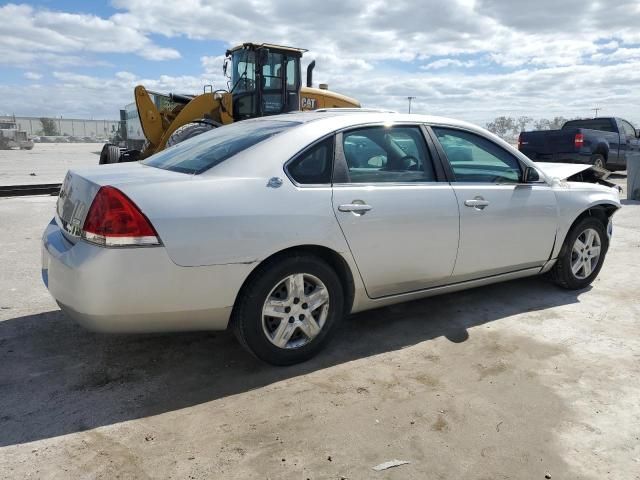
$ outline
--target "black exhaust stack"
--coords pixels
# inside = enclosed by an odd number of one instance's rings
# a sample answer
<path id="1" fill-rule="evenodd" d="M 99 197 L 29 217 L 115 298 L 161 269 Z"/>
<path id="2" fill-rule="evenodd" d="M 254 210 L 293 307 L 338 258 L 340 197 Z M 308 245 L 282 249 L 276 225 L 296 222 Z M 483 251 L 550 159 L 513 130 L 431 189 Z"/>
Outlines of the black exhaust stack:
<path id="1" fill-rule="evenodd" d="M 313 68 L 314 70 L 316 63 L 314 59 L 308 66 L 307 69 L 307 79 L 306 86 L 308 87 L 312 87 L 313 85 L 312 76 L 313 78 Z"/>

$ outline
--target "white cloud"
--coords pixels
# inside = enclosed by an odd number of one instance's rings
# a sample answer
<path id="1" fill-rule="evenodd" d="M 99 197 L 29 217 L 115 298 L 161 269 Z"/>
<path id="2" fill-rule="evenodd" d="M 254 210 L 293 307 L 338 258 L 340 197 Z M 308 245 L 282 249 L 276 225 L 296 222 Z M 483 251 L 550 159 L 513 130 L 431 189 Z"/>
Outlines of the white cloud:
<path id="1" fill-rule="evenodd" d="M 588 116 L 596 104 L 604 109 L 601 114 L 623 116 L 640 126 L 640 118 L 635 109 L 636 87 L 640 82 L 640 61 L 617 65 L 577 65 L 541 68 L 536 70 L 523 69 L 508 73 L 467 76 L 462 73 L 439 73 L 435 75 L 430 72 L 388 74 L 384 72 L 370 72 L 366 75 L 334 76 L 325 70 L 319 81 L 328 80 L 333 90 L 345 93 L 360 99 L 364 106 L 386 108 L 399 111 L 406 111 L 408 95 L 417 96 L 412 105 L 413 112 L 454 117 L 482 124 L 499 115 L 527 115 L 535 117 L 574 116 Z M 156 78 L 142 78 L 130 72 L 119 72 L 110 77 L 99 77 L 60 71 L 52 73 L 57 82 L 51 86 L 0 86 L 0 97 L 4 97 L 8 111 L 37 115 L 69 115 L 116 118 L 118 110 L 133 100 L 133 87 L 143 83 L 148 89 L 165 92 L 198 93 L 204 84 L 211 83 L 212 76 L 175 76 L 163 75 Z M 217 89 L 220 84 L 218 80 L 213 82 Z"/>
<path id="2" fill-rule="evenodd" d="M 413 102 L 413 111 L 447 115 L 483 123 L 498 115 L 561 116 L 589 115 L 594 104 L 607 108 L 604 112 L 639 120 L 633 106 L 637 103 L 634 91 L 640 82 L 640 2 L 629 0 L 617 0 L 615 4 L 593 0 L 539 0 L 535 3 L 513 0 L 323 0 L 300 0 L 294 4 L 287 0 L 182 0 L 178 2 L 147 0 L 114 0 L 119 12 L 107 18 L 10 4 L 0 8 L 1 16 L 12 20 L 0 24 L 0 64 L 32 67 L 38 63 L 54 64 L 53 84 L 27 94 L 26 86 L 0 85 L 3 97 L 21 98 L 11 108 L 22 113 L 83 114 L 117 117 L 117 110 L 132 100 L 132 88 L 139 82 L 154 90 L 198 93 L 204 84 L 213 83 L 216 88 L 225 88 L 221 54 L 201 57 L 201 75 L 160 75 L 149 77 L 129 66 L 132 71 L 98 75 L 82 75 L 80 67 L 103 61 L 100 54 L 112 52 L 132 53 L 147 59 L 172 59 L 181 55 L 176 49 L 158 45 L 157 36 L 180 38 L 221 41 L 230 46 L 244 41 L 271 42 L 308 48 L 303 65 L 316 58 L 315 83 L 329 83 L 331 89 L 362 100 L 363 105 L 404 111 L 408 95 L 419 97 Z M 464 72 L 470 67 L 487 67 L 487 73 Z"/>
<path id="3" fill-rule="evenodd" d="M 619 48 L 615 50 L 610 52 L 603 52 L 597 53 L 591 56 L 591 60 L 598 62 L 625 62 L 633 60 L 640 60 L 640 48 Z"/>
<path id="4" fill-rule="evenodd" d="M 42 74 L 35 72 L 28 71 L 24 73 L 24 77 L 29 80 L 39 80 L 42 78 Z"/>
<path id="5" fill-rule="evenodd" d="M 419 67 L 423 70 L 434 70 L 446 68 L 450 67 L 461 68 L 469 68 L 474 66 L 478 63 L 472 60 L 467 61 L 463 61 L 453 58 L 447 58 L 443 59 L 440 59 Z"/>
<path id="6" fill-rule="evenodd" d="M 85 52 L 100 53 L 133 53 L 151 60 L 162 60 L 179 58 L 179 52 L 174 49 L 157 46 L 141 31 L 119 22 L 113 18 L 104 19 L 94 15 L 79 14 L 37 9 L 27 5 L 8 4 L 0 7 L 0 16 L 3 20 L 0 24 L 0 50 L 4 53 L 0 58 L 0 64 L 23 66 L 36 65 L 45 63 L 56 64 L 83 64 L 82 56 Z"/>

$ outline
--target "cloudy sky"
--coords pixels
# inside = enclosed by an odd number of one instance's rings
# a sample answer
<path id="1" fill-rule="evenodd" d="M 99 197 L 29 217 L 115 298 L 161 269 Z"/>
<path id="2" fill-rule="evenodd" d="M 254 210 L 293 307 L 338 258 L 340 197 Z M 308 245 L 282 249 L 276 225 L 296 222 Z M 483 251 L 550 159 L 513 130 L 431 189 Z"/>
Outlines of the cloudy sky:
<path id="1" fill-rule="evenodd" d="M 414 111 L 460 118 L 482 124 L 500 115 L 543 117 L 564 116 L 590 116 L 597 105 L 603 115 L 623 116 L 640 125 L 640 2 L 636 0 L 325 0 L 185 0 L 175 1 L 134 0 L 90 1 L 43 0 L 24 3 L 0 3 L 0 114 L 117 118 L 119 108 L 132 101 L 133 86 L 142 83 L 152 90 L 197 93 L 209 82 L 223 89 L 222 56 L 228 46 L 245 41 L 278 43 L 310 49 L 303 61 L 316 60 L 315 81 L 328 82 L 331 89 L 358 98 L 364 106 L 406 111 L 408 96 L 415 96 Z"/>

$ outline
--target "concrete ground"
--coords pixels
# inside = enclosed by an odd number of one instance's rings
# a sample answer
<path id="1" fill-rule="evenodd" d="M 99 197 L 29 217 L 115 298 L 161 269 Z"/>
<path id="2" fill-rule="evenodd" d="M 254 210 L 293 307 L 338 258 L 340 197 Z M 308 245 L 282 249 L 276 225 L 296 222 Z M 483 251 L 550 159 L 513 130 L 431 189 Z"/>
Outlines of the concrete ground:
<path id="1" fill-rule="evenodd" d="M 603 270 L 591 288 L 578 292 L 563 291 L 539 278 L 524 279 L 367 312 L 344 320 L 328 349 L 309 363 L 282 369 L 263 365 L 244 352 L 228 332 L 111 336 L 87 332 L 62 315 L 40 281 L 40 234 L 53 213 L 55 197 L 0 199 L 0 381 L 0 478 L 69 478 L 408 479 L 566 479 L 640 479 L 640 202 L 628 202 L 615 217 L 613 241 Z M 378 473 L 371 467 L 394 458 L 412 463 Z"/>
<path id="2" fill-rule="evenodd" d="M 0 150 L 0 185 L 18 185 L 52 183 L 62 183 L 67 170 L 71 168 L 94 165 L 98 164 L 100 152 L 104 144 L 99 143 L 37 143 L 32 150 Z"/>

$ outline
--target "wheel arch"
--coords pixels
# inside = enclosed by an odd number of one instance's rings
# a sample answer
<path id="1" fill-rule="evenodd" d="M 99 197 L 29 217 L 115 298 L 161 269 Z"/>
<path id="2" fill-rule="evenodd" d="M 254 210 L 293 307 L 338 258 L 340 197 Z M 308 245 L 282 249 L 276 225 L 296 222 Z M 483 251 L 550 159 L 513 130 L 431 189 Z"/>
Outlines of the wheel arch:
<path id="1" fill-rule="evenodd" d="M 621 207 L 614 202 L 604 201 L 599 201 L 589 206 L 577 215 L 573 220 L 564 235 L 560 244 L 560 248 L 558 248 L 558 254 L 562 246 L 563 246 L 567 236 L 578 222 L 587 217 L 593 217 L 601 221 L 606 231 L 607 229 L 610 217 Z"/>
<path id="2" fill-rule="evenodd" d="M 601 200 L 591 204 L 576 215 L 568 226 L 561 229 L 554 245 L 553 250 L 548 262 L 542 267 L 542 273 L 549 271 L 555 263 L 565 245 L 566 238 L 575 226 L 584 218 L 592 217 L 601 221 L 606 232 L 610 235 L 608 228 L 610 218 L 621 206 L 612 201 Z"/>
<path id="3" fill-rule="evenodd" d="M 592 153 L 592 155 L 602 155 L 606 163 L 607 159 L 608 161 L 609 150 L 609 146 L 605 143 L 598 143 Z"/>
<path id="4" fill-rule="evenodd" d="M 242 298 L 242 293 L 245 288 L 256 275 L 260 267 L 266 263 L 277 261 L 279 257 L 283 257 L 293 254 L 311 255 L 320 258 L 333 268 L 343 285 L 345 296 L 344 312 L 347 314 L 351 311 L 355 297 L 355 283 L 353 273 L 346 259 L 338 252 L 328 247 L 319 245 L 309 244 L 293 246 L 274 253 L 257 263 L 247 276 L 238 292 L 234 303 L 233 310 L 236 310 L 238 299 Z"/>
<path id="5" fill-rule="evenodd" d="M 579 214 L 573 221 L 568 231 L 569 231 L 580 221 L 584 218 L 589 216 L 597 218 L 602 221 L 606 229 L 610 217 L 621 207 L 613 202 L 603 202 L 601 201 L 590 206 Z"/>

